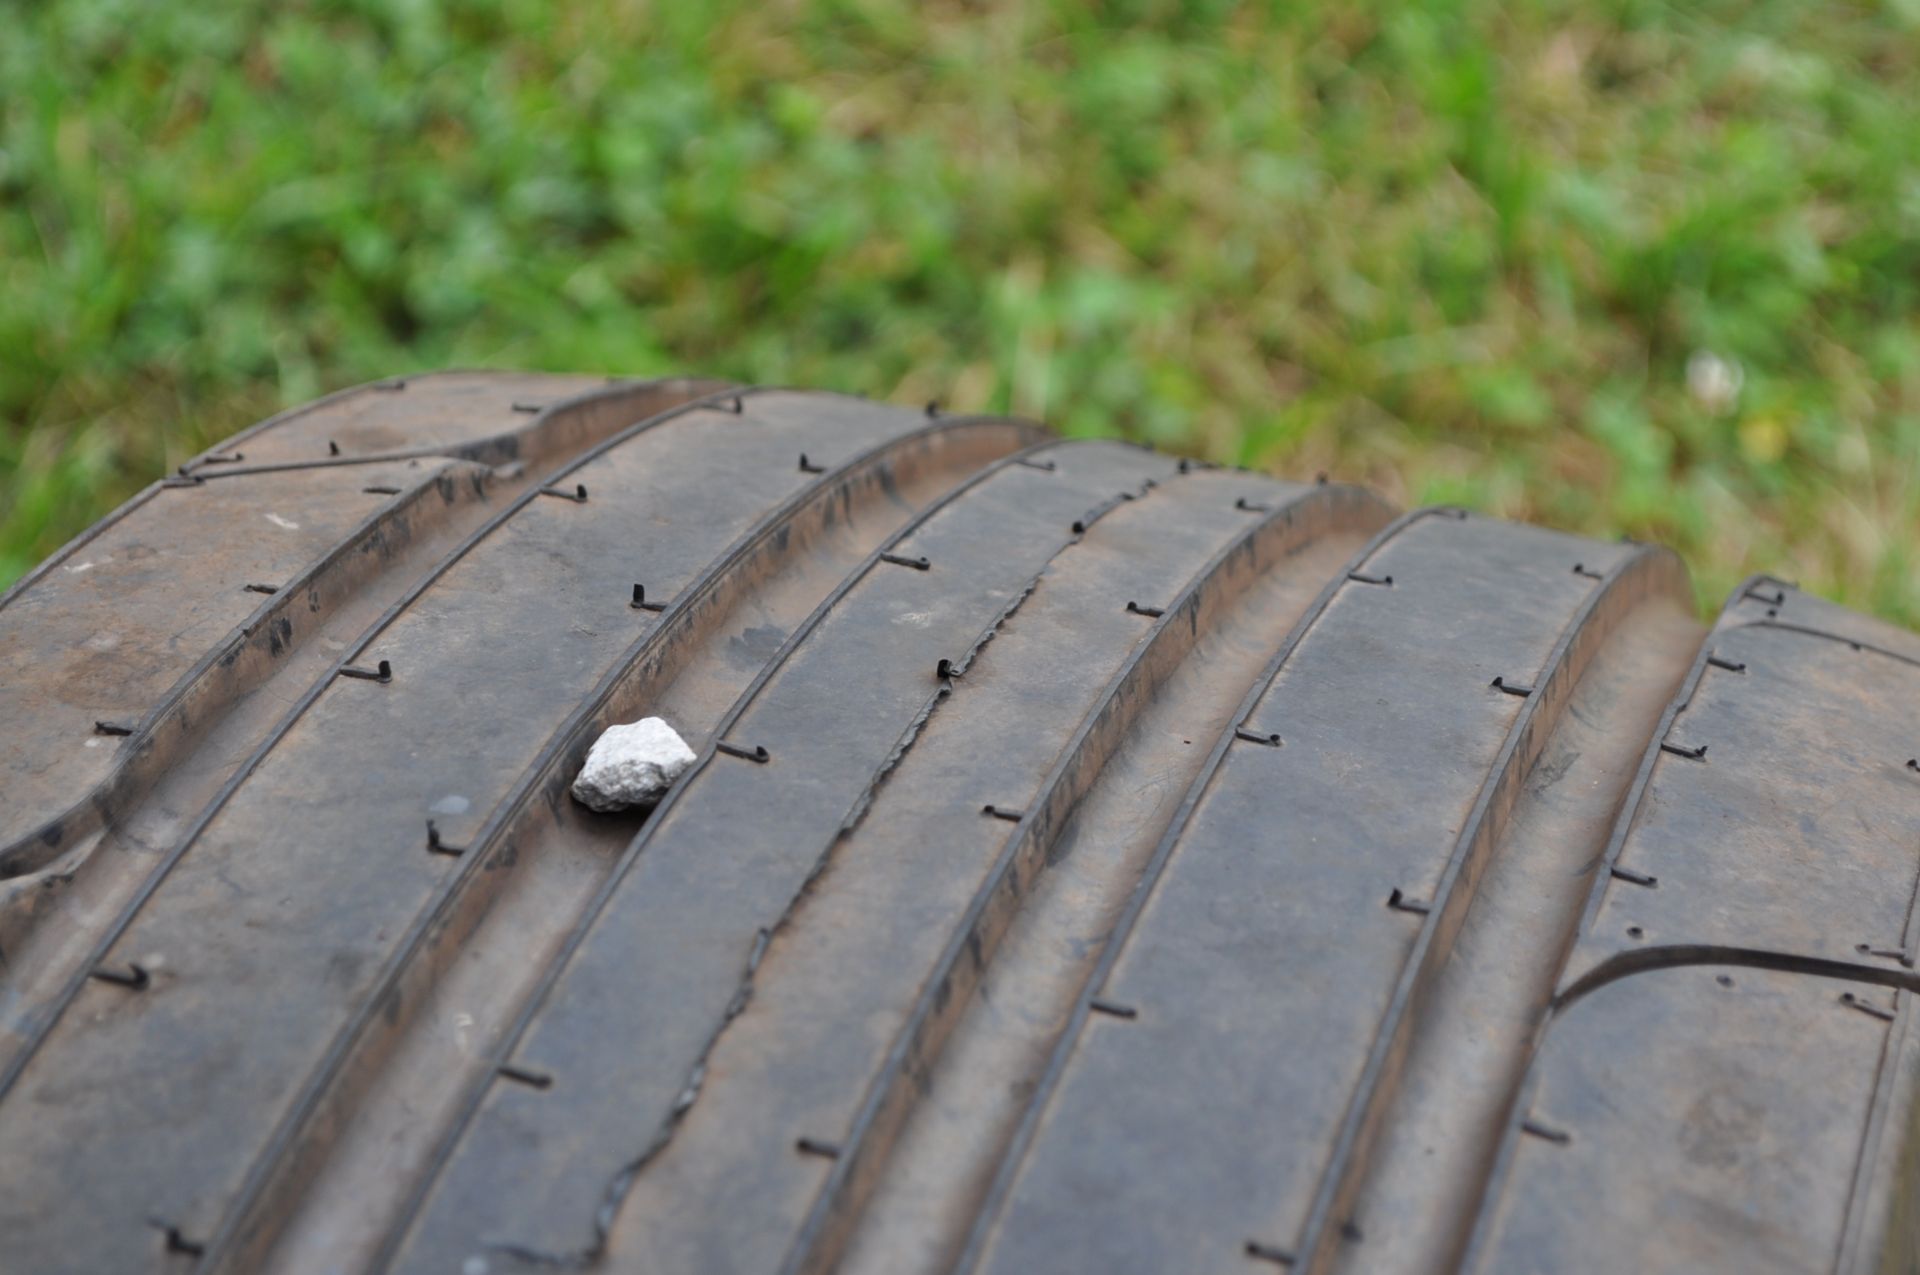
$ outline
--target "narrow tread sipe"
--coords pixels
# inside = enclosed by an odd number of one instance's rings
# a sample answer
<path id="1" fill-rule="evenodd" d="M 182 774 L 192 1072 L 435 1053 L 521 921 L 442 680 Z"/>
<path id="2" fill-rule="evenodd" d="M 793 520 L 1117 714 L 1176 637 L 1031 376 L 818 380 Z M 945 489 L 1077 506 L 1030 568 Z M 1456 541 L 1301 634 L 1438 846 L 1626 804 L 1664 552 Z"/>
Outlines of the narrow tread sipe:
<path id="1" fill-rule="evenodd" d="M 192 459 L 0 596 L 0 1264 L 31 1271 L 708 1271 L 773 1272 L 1882 1270 L 1920 1257 L 1912 1210 L 1920 942 L 1920 639 L 1756 576 L 1707 630 L 1672 555 L 1433 509 L 1398 517 L 1363 491 L 1220 470 L 1112 442 L 1056 441 L 1031 424 L 706 381 L 452 373 L 366 385 L 281 415 Z M 591 814 L 567 790 L 603 729 L 652 714 L 678 728 L 697 760 L 653 811 Z"/>

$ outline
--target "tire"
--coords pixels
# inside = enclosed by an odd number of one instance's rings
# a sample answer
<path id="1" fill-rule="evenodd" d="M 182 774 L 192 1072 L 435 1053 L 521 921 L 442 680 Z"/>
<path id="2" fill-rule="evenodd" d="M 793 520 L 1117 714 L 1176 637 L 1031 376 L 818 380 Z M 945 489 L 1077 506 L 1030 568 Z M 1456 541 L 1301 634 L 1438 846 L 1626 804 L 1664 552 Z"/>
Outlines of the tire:
<path id="1" fill-rule="evenodd" d="M 1208 468 L 1107 441 L 1060 442 L 1029 424 L 727 384 L 450 373 L 357 388 L 265 422 L 153 486 L 0 597 L 0 1267 L 10 1271 L 1037 1271 L 1862 1270 L 1912 1263 L 1914 901 L 1920 854 L 1920 639 L 1758 577 L 1704 627 L 1673 555 L 1433 508 L 1398 516 L 1365 491 Z M 602 729 L 663 715 L 699 757 L 652 813 L 592 814 L 565 792 Z"/>

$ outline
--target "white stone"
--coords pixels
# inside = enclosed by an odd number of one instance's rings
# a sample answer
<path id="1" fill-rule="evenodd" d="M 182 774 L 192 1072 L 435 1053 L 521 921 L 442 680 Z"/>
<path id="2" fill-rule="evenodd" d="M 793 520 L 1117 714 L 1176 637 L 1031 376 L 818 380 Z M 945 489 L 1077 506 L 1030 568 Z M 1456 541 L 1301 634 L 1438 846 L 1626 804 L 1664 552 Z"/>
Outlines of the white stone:
<path id="1" fill-rule="evenodd" d="M 635 723 L 609 727 L 595 743 L 571 789 L 575 799 L 594 811 L 609 812 L 653 804 L 696 759 L 695 753 L 669 724 L 659 717 L 647 717 Z"/>

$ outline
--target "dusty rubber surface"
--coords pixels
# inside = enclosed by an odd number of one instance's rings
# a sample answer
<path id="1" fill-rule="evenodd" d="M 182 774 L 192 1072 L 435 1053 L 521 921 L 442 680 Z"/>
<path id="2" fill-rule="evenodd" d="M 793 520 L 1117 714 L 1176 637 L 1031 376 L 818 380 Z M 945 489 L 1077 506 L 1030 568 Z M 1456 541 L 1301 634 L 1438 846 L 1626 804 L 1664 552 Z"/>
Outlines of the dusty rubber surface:
<path id="1" fill-rule="evenodd" d="M 1704 627 L 1672 555 L 1434 509 L 1399 516 L 1362 491 L 1196 467 L 1117 443 L 1056 441 L 1029 424 L 718 384 L 459 373 L 365 386 L 274 419 L 182 467 L 0 599 L 0 1269 L 27 1271 L 1411 1271 L 1871 1270 L 1913 1259 L 1914 901 L 1920 866 L 1920 639 L 1756 578 Z M 652 813 L 592 814 L 566 792 L 601 729 L 652 714 L 671 721 L 699 758 Z"/>

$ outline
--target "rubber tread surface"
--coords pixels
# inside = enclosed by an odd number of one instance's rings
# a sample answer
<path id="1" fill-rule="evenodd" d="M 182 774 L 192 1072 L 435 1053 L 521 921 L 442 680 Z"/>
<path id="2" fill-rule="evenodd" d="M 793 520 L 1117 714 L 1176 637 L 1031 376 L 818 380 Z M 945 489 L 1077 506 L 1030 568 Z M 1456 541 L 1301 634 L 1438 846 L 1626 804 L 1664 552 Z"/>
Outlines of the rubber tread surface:
<path id="1" fill-rule="evenodd" d="M 1399 517 L 1364 492 L 1212 469 L 1113 442 L 1050 440 L 1032 424 L 720 383 L 453 373 L 367 385 L 273 419 L 187 462 L 0 598 L 0 1269 L 28 1271 L 1257 1271 L 1863 1270 L 1912 1257 L 1920 870 L 1920 639 L 1761 577 L 1703 631 L 1672 555 L 1432 508 Z M 565 791 L 603 727 L 653 713 L 683 732 L 698 760 L 652 811 L 594 815 Z"/>

